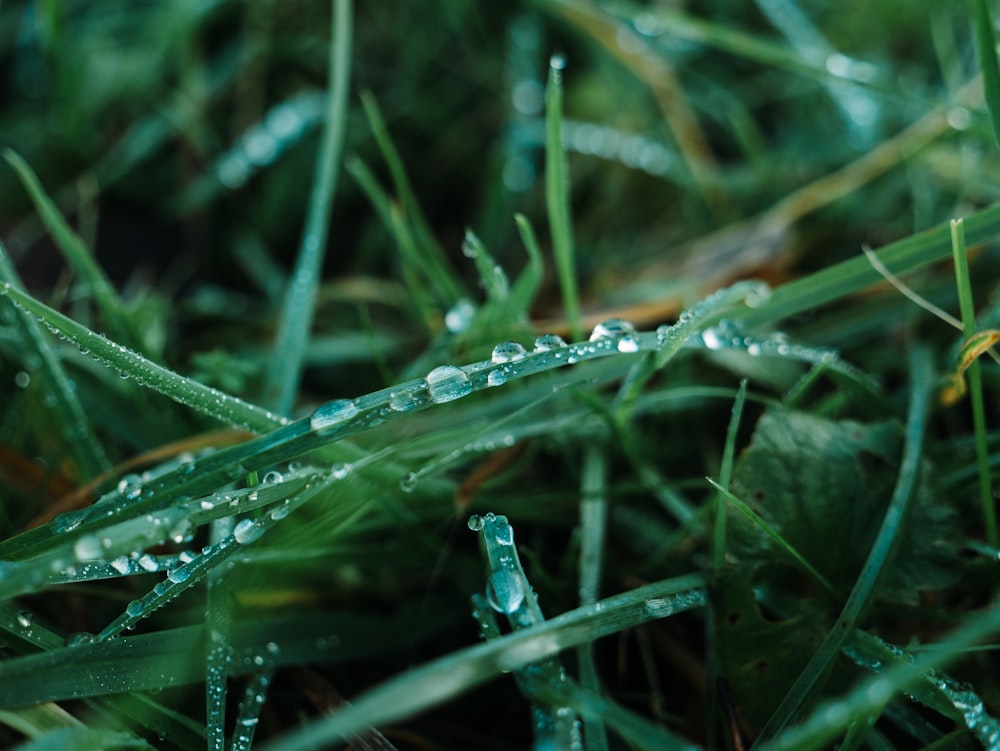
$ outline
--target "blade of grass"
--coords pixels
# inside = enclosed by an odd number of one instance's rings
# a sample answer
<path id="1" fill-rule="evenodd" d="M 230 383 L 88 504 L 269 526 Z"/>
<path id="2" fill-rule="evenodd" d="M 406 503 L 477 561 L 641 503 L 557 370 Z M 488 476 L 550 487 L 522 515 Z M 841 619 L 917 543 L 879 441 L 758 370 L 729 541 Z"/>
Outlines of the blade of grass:
<path id="1" fill-rule="evenodd" d="M 265 746 L 266 751 L 302 751 L 343 738 L 370 725 L 378 726 L 406 717 L 433 706 L 507 671 L 515 670 L 569 648 L 659 617 L 663 617 L 705 604 L 706 596 L 701 575 L 688 575 L 652 584 L 570 611 L 531 628 L 513 632 L 493 641 L 465 648 L 413 669 L 372 689 L 353 700 L 351 705 L 333 716 L 320 719 Z"/>
<path id="2" fill-rule="evenodd" d="M 206 641 L 205 663 L 206 731 L 207 751 L 225 751 L 225 724 L 231 625 L 226 567 L 220 565 L 208 575 L 205 607 Z M 212 522 L 209 543 L 215 546 L 232 533 L 234 522 L 233 516 Z"/>
<path id="3" fill-rule="evenodd" d="M 814 309 L 858 292 L 884 279 L 864 256 L 858 256 L 826 268 L 804 278 L 787 283 L 773 290 L 770 296 L 741 317 L 748 327 L 772 325 L 785 318 Z M 878 250 L 877 254 L 883 265 L 899 276 L 947 258 L 952 254 L 949 225 L 942 224 L 935 228 L 903 239 Z M 993 206 L 970 215 L 963 220 L 968 244 L 978 244 L 988 242 L 1000 235 L 1000 206 Z"/>
<path id="4" fill-rule="evenodd" d="M 84 478 L 91 478 L 99 475 L 111 466 L 93 432 L 89 421 L 66 372 L 36 318 L 21 308 L 17 308 L 17 317 L 24 334 L 23 339 L 26 348 L 25 359 L 37 356 L 48 390 L 55 402 L 51 408 L 52 420 L 61 433 L 68 449 L 74 456 Z M 4 246 L 0 242 L 0 284 L 7 284 L 22 292 L 24 287 Z"/>
<path id="5" fill-rule="evenodd" d="M 775 738 L 801 709 L 811 704 L 821 679 L 826 673 L 833 659 L 856 628 L 869 604 L 879 578 L 896 549 L 899 538 L 898 534 L 916 490 L 933 381 L 929 352 L 920 348 L 912 350 L 909 358 L 911 390 L 903 453 L 896 485 L 888 507 L 870 551 L 835 625 L 806 665 L 760 733 L 753 747 L 760 747 Z"/>
<path id="6" fill-rule="evenodd" d="M 608 470 L 608 462 L 604 447 L 590 443 L 584 450 L 581 486 L 580 521 L 581 531 L 580 556 L 580 605 L 593 604 L 598 599 L 608 510 L 606 491 Z M 600 682 L 594 659 L 593 642 L 586 642 L 577 649 L 581 687 L 597 697 L 601 694 Z M 605 726 L 600 714 L 588 714 L 584 715 L 586 750 L 591 751 L 606 751 L 608 744 Z"/>
<path id="7" fill-rule="evenodd" d="M 54 332 L 64 337 L 103 362 L 107 366 L 193 409 L 232 425 L 256 432 L 265 432 L 286 424 L 287 420 L 264 409 L 180 375 L 96 333 L 20 291 L 8 282 L 0 288 L 0 293 L 5 295 L 22 310 L 35 317 Z"/>
<path id="8" fill-rule="evenodd" d="M 404 257 L 404 261 L 409 261 L 426 274 L 438 298 L 438 303 L 448 309 L 459 299 L 467 296 L 461 284 L 450 268 L 444 252 L 431 231 L 413 191 L 401 157 L 392 140 L 387 126 L 373 94 L 369 91 L 362 91 L 361 101 L 373 135 L 388 168 L 402 209 L 401 213 L 410 233 L 415 240 L 412 258 Z"/>
<path id="9" fill-rule="evenodd" d="M 511 290 L 510 296 L 512 309 L 518 316 L 528 317 L 531 306 L 536 296 L 542 280 L 543 272 L 542 256 L 535 233 L 528 219 L 523 214 L 515 214 L 515 221 L 519 235 L 528 255 L 528 262 L 522 270 Z"/>
<path id="10" fill-rule="evenodd" d="M 795 560 L 820 584 L 829 591 L 834 591 L 832 584 L 795 548 L 773 527 L 752 510 L 753 509 L 721 483 L 711 478 L 705 479 L 718 491 L 719 495 L 733 505 L 736 510 L 758 527 L 774 541 L 777 546 L 784 550 Z"/>
<path id="11" fill-rule="evenodd" d="M 331 88 L 328 104 L 329 108 L 311 194 L 305 228 L 297 262 L 286 292 L 279 321 L 279 330 L 274 349 L 265 378 L 265 403 L 271 405 L 278 414 L 290 415 L 301 378 L 312 322 L 316 297 L 329 229 L 329 222 L 339 171 L 348 111 L 348 98 L 351 58 L 352 18 L 352 0 L 333 0 L 332 24 L 328 76 Z"/>
<path id="12" fill-rule="evenodd" d="M 545 174 L 546 204 L 554 257 L 562 293 L 564 310 L 570 333 L 574 340 L 579 340 L 583 335 L 579 297 L 576 275 L 569 198 L 569 174 L 565 151 L 562 141 L 562 73 L 565 66 L 565 58 L 557 54 L 550 59 L 548 84 L 546 91 L 546 127 Z"/>
<path id="13" fill-rule="evenodd" d="M 998 61 L 994 28 L 987 0 L 973 0 L 973 22 L 975 29 L 977 56 L 982 77 L 984 93 L 990 116 L 995 142 L 1000 148 L 1000 65 Z"/>
<path id="14" fill-rule="evenodd" d="M 69 226 L 31 168 L 16 152 L 8 148 L 2 152 L 5 159 L 15 171 L 31 198 L 39 214 L 66 260 L 87 286 L 103 316 L 111 337 L 134 348 L 140 339 L 134 335 L 124 315 L 122 303 L 111 283 L 80 236 Z"/>
<path id="15" fill-rule="evenodd" d="M 993 547 L 998 546 L 998 531 L 992 494 L 988 444 L 980 364 L 977 359 L 966 369 L 973 416 L 980 498 L 987 541 Z M 963 220 L 953 220 L 950 224 L 955 274 L 963 326 L 963 336 L 967 341 L 976 335 L 976 322 L 966 250 L 964 224 Z"/>
<path id="16" fill-rule="evenodd" d="M 855 718 L 871 714 L 887 704 L 897 692 L 904 691 L 930 677 L 931 671 L 942 668 L 970 647 L 988 638 L 1000 629 L 1000 603 L 995 602 L 988 609 L 971 614 L 958 629 L 936 644 L 934 649 L 923 652 L 913 660 L 901 660 L 881 674 L 860 682 L 844 696 L 819 706 L 800 724 L 787 730 L 773 740 L 761 746 L 759 751 L 811 751 L 826 747 L 848 727 Z"/>

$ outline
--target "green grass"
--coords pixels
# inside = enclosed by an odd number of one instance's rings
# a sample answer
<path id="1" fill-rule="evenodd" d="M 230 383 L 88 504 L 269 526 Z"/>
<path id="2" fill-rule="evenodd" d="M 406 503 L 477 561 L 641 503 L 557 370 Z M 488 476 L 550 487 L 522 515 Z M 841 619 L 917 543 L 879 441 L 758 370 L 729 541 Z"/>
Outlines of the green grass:
<path id="1" fill-rule="evenodd" d="M 1000 456 L 997 361 L 1000 199 L 995 38 L 987 2 L 955 7 L 926 2 L 838 5 L 716 2 L 688 9 L 572 0 L 517 4 L 293 4 L 130 5 L 5 4 L 0 23 L 5 103 L 0 119 L 0 695 L 0 746 L 32 751 L 74 747 L 292 751 L 317 747 L 555 749 L 1000 749 L 995 489 Z"/>

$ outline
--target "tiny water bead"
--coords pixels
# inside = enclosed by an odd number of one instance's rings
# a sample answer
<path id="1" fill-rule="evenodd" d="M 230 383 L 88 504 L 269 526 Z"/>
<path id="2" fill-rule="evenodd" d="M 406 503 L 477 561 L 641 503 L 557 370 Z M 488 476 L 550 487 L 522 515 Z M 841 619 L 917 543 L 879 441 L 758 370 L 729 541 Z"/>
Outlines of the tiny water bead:
<path id="1" fill-rule="evenodd" d="M 459 399 L 471 393 L 472 387 L 469 377 L 462 369 L 451 365 L 444 365 L 436 368 L 429 372 L 425 379 L 427 383 L 429 396 L 436 403 L 443 403 Z"/>
<path id="2" fill-rule="evenodd" d="M 277 484 L 283 482 L 284 478 L 281 472 L 273 470 L 265 474 L 262 480 L 262 484 Z"/>
<path id="3" fill-rule="evenodd" d="M 596 342 L 606 339 L 616 339 L 616 346 L 619 352 L 626 353 L 637 352 L 639 348 L 639 341 L 635 326 L 629 321 L 618 318 L 611 318 L 600 323 L 595 326 L 589 339 L 590 342 Z"/>
<path id="4" fill-rule="evenodd" d="M 496 365 L 508 363 L 521 359 L 527 355 L 526 349 L 521 344 L 511 341 L 505 341 L 498 344 L 492 349 L 491 362 Z"/>
<path id="5" fill-rule="evenodd" d="M 127 474 L 121 478 L 117 486 L 117 490 L 128 500 L 135 500 L 141 496 L 143 487 L 142 478 L 136 474 Z"/>
<path id="6" fill-rule="evenodd" d="M 399 386 L 391 390 L 389 397 L 389 407 L 396 412 L 406 412 L 420 405 L 424 400 L 424 395 L 427 389 L 427 383 L 422 378 L 418 380 L 405 384 Z"/>
<path id="7" fill-rule="evenodd" d="M 483 518 L 477 514 L 473 514 L 468 518 L 467 525 L 470 530 L 476 532 L 481 531 L 483 527 Z"/>
<path id="8" fill-rule="evenodd" d="M 68 647 L 76 647 L 92 644 L 97 640 L 93 633 L 83 631 L 73 633 L 66 637 L 65 644 Z"/>
<path id="9" fill-rule="evenodd" d="M 338 399 L 326 403 L 317 408 L 310 417 L 310 428 L 319 431 L 330 429 L 350 419 L 359 413 L 357 406 L 352 400 L 344 399 Z"/>
<path id="10" fill-rule="evenodd" d="M 565 347 L 568 345 L 563 338 L 555 334 L 542 334 L 536 338 L 534 344 L 534 352 L 545 352 Z"/>
<path id="11" fill-rule="evenodd" d="M 32 624 L 33 615 L 30 611 L 22 610 L 17 613 L 16 619 L 19 625 L 24 628 L 30 628 Z"/>

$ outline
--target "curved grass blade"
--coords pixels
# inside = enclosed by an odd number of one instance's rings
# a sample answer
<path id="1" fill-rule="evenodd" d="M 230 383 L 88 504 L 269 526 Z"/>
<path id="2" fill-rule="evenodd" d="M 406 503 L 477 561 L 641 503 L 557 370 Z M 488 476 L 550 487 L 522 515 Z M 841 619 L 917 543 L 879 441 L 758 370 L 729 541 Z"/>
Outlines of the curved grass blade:
<path id="1" fill-rule="evenodd" d="M 911 394 L 905 434 L 905 442 L 897 481 L 889 505 L 867 558 L 843 609 L 832 629 L 805 667 L 762 730 L 754 746 L 765 744 L 780 733 L 801 708 L 811 704 L 821 677 L 825 674 L 833 659 L 856 628 L 870 601 L 879 578 L 893 554 L 898 538 L 897 534 L 904 520 L 917 486 L 932 385 L 930 355 L 925 349 L 911 351 L 910 362 Z"/>
<path id="2" fill-rule="evenodd" d="M 134 347 L 140 339 L 134 336 L 123 312 L 123 305 L 113 286 L 82 239 L 68 224 L 29 165 L 12 148 L 3 150 L 3 157 L 15 171 L 28 193 L 44 223 L 67 261 L 87 286 L 105 319 L 111 337 Z"/>
<path id="3" fill-rule="evenodd" d="M 988 609 L 974 613 L 952 634 L 912 660 L 902 659 L 880 674 L 860 682 L 842 697 L 819 705 L 801 724 L 787 729 L 771 741 L 760 746 L 760 751 L 812 751 L 826 747 L 857 718 L 879 712 L 898 692 L 907 691 L 932 677 L 932 671 L 941 669 L 950 661 L 958 657 L 967 649 L 1000 631 L 1000 603 L 993 603 Z M 997 745 L 988 748 L 992 751 Z"/>
<path id="4" fill-rule="evenodd" d="M 264 432 L 286 424 L 286 419 L 269 411 L 180 375 L 91 330 L 17 289 L 8 282 L 0 288 L 0 294 L 6 295 L 17 306 L 34 316 L 55 333 L 69 340 L 107 366 L 153 389 L 178 402 L 231 425 L 256 432 Z"/>
<path id="5" fill-rule="evenodd" d="M 25 353 L 28 358 L 36 355 L 47 383 L 48 389 L 55 402 L 52 408 L 53 421 L 62 434 L 67 447 L 73 454 L 85 479 L 95 477 L 108 469 L 111 465 L 92 431 L 85 412 L 60 361 L 35 318 L 22 309 L 17 309 L 18 319 L 24 333 L 23 339 L 27 349 L 35 352 Z M 0 242 L 0 284 L 7 284 L 23 293 L 23 286 L 4 246 Z"/>
<path id="6" fill-rule="evenodd" d="M 803 278 L 782 285 L 774 289 L 771 295 L 743 317 L 745 325 L 751 327 L 772 325 L 783 319 L 821 306 L 858 292 L 883 279 L 863 255 L 836 264 Z M 934 228 L 898 241 L 876 251 L 878 258 L 893 274 L 900 276 L 949 257 L 952 253 L 950 225 L 942 224 Z M 1000 235 L 1000 206 L 993 206 L 972 214 L 963 220 L 966 242 L 973 245 L 988 242 Z"/>
<path id="7" fill-rule="evenodd" d="M 352 701 L 352 705 L 331 717 L 323 718 L 264 747 L 270 751 L 300 751 L 347 737 L 370 725 L 377 726 L 407 717 L 439 704 L 506 671 L 517 670 L 566 649 L 634 626 L 646 621 L 671 615 L 706 604 L 707 596 L 701 575 L 688 575 L 659 582 L 608 598 L 596 604 L 575 609 L 530 628 L 515 632 L 486 643 L 465 648 L 409 671 L 374 688 Z"/>
<path id="8" fill-rule="evenodd" d="M 351 59 L 352 19 L 352 0 L 334 0 L 328 75 L 331 85 L 326 124 L 310 197 L 305 229 L 297 261 L 286 292 L 279 321 L 279 331 L 265 380 L 266 403 L 272 404 L 278 414 L 289 414 L 294 402 L 302 372 L 328 233 L 330 215 L 338 178 L 348 111 L 348 96 Z"/>

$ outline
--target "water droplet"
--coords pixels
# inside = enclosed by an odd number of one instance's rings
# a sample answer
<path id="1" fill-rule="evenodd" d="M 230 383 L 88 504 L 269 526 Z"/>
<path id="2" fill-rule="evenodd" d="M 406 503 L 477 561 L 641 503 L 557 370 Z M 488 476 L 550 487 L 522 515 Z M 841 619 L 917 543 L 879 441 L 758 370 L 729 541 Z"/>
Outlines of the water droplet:
<path id="1" fill-rule="evenodd" d="M 143 603 L 139 600 L 132 600 L 127 605 L 125 611 L 128 616 L 135 618 L 144 615 L 145 609 Z"/>
<path id="2" fill-rule="evenodd" d="M 265 484 L 275 484 L 280 483 L 284 480 L 282 473 L 275 470 L 273 470 L 266 473 L 263 478 L 262 482 Z"/>
<path id="3" fill-rule="evenodd" d="M 718 334 L 715 329 L 710 328 L 701 332 L 701 338 L 706 348 L 710 350 L 717 350 L 722 347 L 722 343 L 719 338 Z"/>
<path id="4" fill-rule="evenodd" d="M 554 70 L 564 70 L 566 66 L 566 57 L 561 53 L 555 53 L 550 58 L 550 67 Z"/>
<path id="5" fill-rule="evenodd" d="M 173 583 L 182 583 L 186 581 L 190 578 L 191 571 L 189 567 L 185 566 L 180 567 L 172 570 L 168 573 L 168 579 Z"/>
<path id="6" fill-rule="evenodd" d="M 101 558 L 103 552 L 100 541 L 96 536 L 90 535 L 84 535 L 77 540 L 74 545 L 74 554 L 77 560 L 84 561 L 97 560 Z"/>
<path id="7" fill-rule="evenodd" d="M 418 476 L 416 472 L 408 472 L 400 481 L 400 489 L 404 492 L 411 493 L 415 490 L 418 480 Z"/>
<path id="8" fill-rule="evenodd" d="M 493 364 L 502 364 L 512 362 L 521 359 L 527 354 L 525 349 L 521 344 L 511 341 L 505 341 L 496 345 L 492 351 L 491 360 Z"/>
<path id="9" fill-rule="evenodd" d="M 509 546 L 513 545 L 514 538 L 512 525 L 506 522 L 503 522 L 496 525 L 495 535 L 496 542 L 500 545 Z"/>
<path id="10" fill-rule="evenodd" d="M 502 368 L 498 368 L 498 369 L 491 371 L 487 377 L 487 385 L 490 387 L 495 387 L 500 386 L 506 383 L 508 379 L 507 372 Z"/>
<path id="11" fill-rule="evenodd" d="M 117 490 L 128 500 L 134 500 L 140 497 L 142 490 L 142 478 L 136 474 L 127 474 L 121 478 L 117 486 Z"/>
<path id="12" fill-rule="evenodd" d="M 244 519 L 237 523 L 233 531 L 233 536 L 238 544 L 244 545 L 252 543 L 260 537 L 263 533 L 263 527 L 256 522 L 250 519 Z"/>
<path id="13" fill-rule="evenodd" d="M 331 474 L 334 479 L 338 480 L 342 480 L 351 474 L 352 468 L 352 464 L 337 464 L 332 466 L 331 467 Z"/>
<path id="14" fill-rule="evenodd" d="M 482 529 L 483 525 L 483 519 L 479 515 L 473 514 L 468 518 L 467 525 L 470 530 L 478 532 Z"/>
<path id="15" fill-rule="evenodd" d="M 128 574 L 131 569 L 130 560 L 125 556 L 121 556 L 112 560 L 110 564 L 112 568 L 121 574 Z"/>
<path id="16" fill-rule="evenodd" d="M 310 417 L 310 426 L 313 430 L 322 431 L 333 427 L 355 416 L 359 411 L 354 402 L 345 398 L 328 402 L 317 408 Z"/>
<path id="17" fill-rule="evenodd" d="M 458 399 L 471 393 L 472 387 L 468 375 L 460 368 L 450 365 L 444 365 L 434 369 L 427 374 L 426 379 L 430 398 L 437 403 L 443 403 Z"/>
<path id="18" fill-rule="evenodd" d="M 149 554 L 143 554 L 138 560 L 139 565 L 145 572 L 154 572 L 158 571 L 160 567 L 159 564 L 153 556 Z"/>
<path id="19" fill-rule="evenodd" d="M 83 631 L 73 633 L 66 637 L 65 643 L 67 647 L 77 647 L 92 644 L 97 640 L 93 633 Z"/>
<path id="20" fill-rule="evenodd" d="M 537 337 L 534 343 L 534 352 L 544 352 L 549 351 L 567 346 L 567 343 L 559 336 L 555 334 L 544 334 Z"/>
<path id="21" fill-rule="evenodd" d="M 33 615 L 30 611 L 22 610 L 17 613 L 16 619 L 19 625 L 24 628 L 30 628 L 33 620 Z"/>
<path id="22" fill-rule="evenodd" d="M 16 373 L 14 380 L 17 387 L 21 388 L 25 388 L 30 384 L 31 378 L 30 374 L 25 371 L 20 371 Z"/>
<path id="23" fill-rule="evenodd" d="M 271 519 L 277 521 L 281 520 L 287 516 L 290 510 L 288 499 L 281 504 L 272 509 L 269 513 Z"/>
<path id="24" fill-rule="evenodd" d="M 597 324 L 592 331 L 589 341 L 594 342 L 606 339 L 617 339 L 617 350 L 624 353 L 639 351 L 639 342 L 635 327 L 631 322 L 618 318 L 612 318 Z"/>
<path id="25" fill-rule="evenodd" d="M 515 612 L 523 603 L 525 596 L 524 586 L 519 575 L 515 571 L 499 570 L 491 575 L 487 585 L 487 599 L 493 609 L 501 613 L 510 614 Z"/>
<path id="26" fill-rule="evenodd" d="M 462 333 L 468 329 L 476 312 L 476 307 L 471 301 L 465 298 L 461 298 L 454 305 L 445 315 L 445 326 L 452 334 Z"/>

